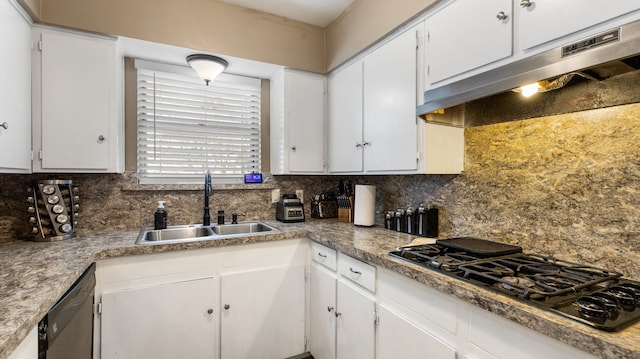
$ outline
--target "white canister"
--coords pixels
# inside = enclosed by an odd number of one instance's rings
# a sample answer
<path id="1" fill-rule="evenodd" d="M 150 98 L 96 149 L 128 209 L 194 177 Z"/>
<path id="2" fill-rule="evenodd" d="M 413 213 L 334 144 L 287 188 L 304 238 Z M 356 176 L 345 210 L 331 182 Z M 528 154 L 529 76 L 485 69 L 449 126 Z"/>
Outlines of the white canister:
<path id="1" fill-rule="evenodd" d="M 375 211 L 376 187 L 369 185 L 356 185 L 355 188 L 354 220 L 354 225 L 367 226 L 371 226 L 375 225 Z"/>

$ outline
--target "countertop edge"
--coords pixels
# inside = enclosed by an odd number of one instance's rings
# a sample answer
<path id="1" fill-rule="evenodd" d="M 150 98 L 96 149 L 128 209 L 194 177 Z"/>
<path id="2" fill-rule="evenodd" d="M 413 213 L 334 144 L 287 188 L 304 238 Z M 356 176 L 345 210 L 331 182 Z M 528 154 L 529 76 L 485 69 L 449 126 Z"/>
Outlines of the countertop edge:
<path id="1" fill-rule="evenodd" d="M 221 241 L 199 241 L 174 244 L 148 245 L 134 245 L 138 231 L 121 230 L 95 234 L 58 244 L 33 244 L 29 250 L 39 254 L 56 253 L 56 247 L 69 245 L 68 251 L 76 255 L 75 262 L 68 265 L 74 272 L 64 276 L 57 285 L 61 289 L 48 293 L 49 298 L 23 311 L 30 313 L 28 318 L 21 318 L 11 333 L 5 335 L 0 346 L 0 359 L 6 359 L 55 303 L 66 291 L 92 262 L 107 258 L 158 253 L 191 249 L 240 245 L 299 238 L 307 238 L 350 256 L 395 272 L 444 293 L 455 297 L 518 324 L 581 350 L 603 357 L 620 358 L 640 358 L 640 352 L 605 338 L 610 335 L 621 335 L 622 331 L 611 334 L 594 329 L 512 299 L 466 283 L 437 272 L 388 256 L 388 250 L 393 250 L 397 244 L 408 244 L 413 237 L 374 228 L 370 234 L 367 229 L 327 220 L 319 222 L 288 224 L 273 221 L 264 221 L 280 229 L 277 233 L 236 237 Z M 358 245 L 357 239 L 362 236 L 379 238 L 375 250 Z M 16 248 L 30 247 L 29 242 L 15 244 Z M 12 250 L 1 251 L 5 247 L 0 247 L 0 256 Z"/>

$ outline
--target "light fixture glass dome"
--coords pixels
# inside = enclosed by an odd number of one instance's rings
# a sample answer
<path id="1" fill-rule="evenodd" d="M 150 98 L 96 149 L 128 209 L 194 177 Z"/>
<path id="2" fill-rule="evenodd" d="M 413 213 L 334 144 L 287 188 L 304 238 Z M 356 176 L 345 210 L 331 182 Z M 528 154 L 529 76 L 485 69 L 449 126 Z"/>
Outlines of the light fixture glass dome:
<path id="1" fill-rule="evenodd" d="M 200 78 L 204 80 L 207 86 L 209 85 L 209 82 L 213 81 L 219 74 L 225 70 L 228 65 L 227 61 L 219 57 L 211 55 L 203 54 L 196 54 L 192 55 L 188 55 L 186 59 L 189 64 L 198 74 Z"/>

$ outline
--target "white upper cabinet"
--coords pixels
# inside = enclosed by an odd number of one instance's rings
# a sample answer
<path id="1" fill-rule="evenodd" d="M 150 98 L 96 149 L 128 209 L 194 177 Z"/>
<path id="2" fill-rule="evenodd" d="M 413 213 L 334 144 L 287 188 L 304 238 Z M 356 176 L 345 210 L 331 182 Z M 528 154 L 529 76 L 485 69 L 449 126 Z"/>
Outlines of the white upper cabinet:
<path id="1" fill-rule="evenodd" d="M 364 63 L 364 82 L 363 101 L 364 105 L 363 148 L 365 155 L 365 172 L 408 171 L 415 171 L 417 167 L 416 149 L 417 145 L 416 89 L 417 75 L 416 53 L 417 49 L 417 29 L 414 28 L 404 33 L 377 49 L 366 57 Z"/>
<path id="2" fill-rule="evenodd" d="M 328 128 L 328 143 L 329 173 L 359 172 L 363 170 L 362 142 L 363 134 L 363 64 L 361 60 L 329 76 L 329 90 L 328 101 L 329 105 Z"/>
<path id="3" fill-rule="evenodd" d="M 33 73 L 33 146 L 34 154 L 33 172 L 121 172 L 123 167 L 122 102 L 122 58 L 118 53 L 115 39 L 87 35 L 46 28 L 35 28 L 34 36 Z"/>
<path id="4" fill-rule="evenodd" d="M 458 0 L 450 3 L 445 7 L 426 19 L 426 31 L 425 35 L 426 46 L 425 53 L 427 86 L 465 72 L 508 57 L 512 55 L 512 0 L 479 1 L 475 0 Z"/>
<path id="5" fill-rule="evenodd" d="M 326 77 L 321 75 L 300 72 L 285 69 L 277 73 L 271 80 L 271 170 L 272 174 L 321 174 L 326 172 L 325 149 L 325 137 Z"/>
<path id="6" fill-rule="evenodd" d="M 640 2 L 636 0 L 585 1 L 577 0 L 514 0 L 518 8 L 519 18 L 516 25 L 520 35 L 520 49 L 525 50 L 601 23 L 614 18 L 640 9 Z"/>
<path id="7" fill-rule="evenodd" d="M 13 173 L 29 173 L 31 169 L 31 25 L 16 7 L 12 1 L 0 1 L 0 53 L 4 54 L 0 59 L 0 77 L 2 81 L 0 88 L 0 154 L 0 172 Z"/>
<path id="8" fill-rule="evenodd" d="M 413 28 L 394 38 L 360 60 L 331 75 L 329 79 L 329 173 L 411 173 L 417 170 L 417 150 L 416 97 L 417 65 L 416 60 L 417 28 Z"/>
<path id="9" fill-rule="evenodd" d="M 591 1 L 569 0 L 565 1 L 545 0 L 496 0 L 488 2 L 469 0 L 452 0 L 435 9 L 432 14 L 427 14 L 425 20 L 425 89 L 435 88 L 527 57 L 546 50 L 591 36 L 640 18 L 640 2 L 636 0 Z"/>

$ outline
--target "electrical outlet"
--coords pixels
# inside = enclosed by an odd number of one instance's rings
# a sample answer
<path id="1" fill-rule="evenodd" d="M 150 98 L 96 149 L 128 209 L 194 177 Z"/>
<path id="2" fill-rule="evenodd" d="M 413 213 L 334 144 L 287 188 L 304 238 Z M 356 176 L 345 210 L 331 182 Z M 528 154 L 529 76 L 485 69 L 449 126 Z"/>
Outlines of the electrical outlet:
<path id="1" fill-rule="evenodd" d="M 300 199 L 301 202 L 304 202 L 304 191 L 301 189 L 297 189 L 295 192 L 296 196 Z"/>
<path id="2" fill-rule="evenodd" d="M 271 203 L 277 203 L 280 199 L 281 195 L 280 194 L 280 189 L 273 189 L 271 193 Z"/>

